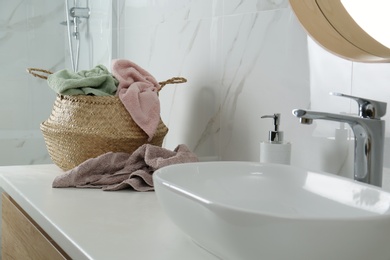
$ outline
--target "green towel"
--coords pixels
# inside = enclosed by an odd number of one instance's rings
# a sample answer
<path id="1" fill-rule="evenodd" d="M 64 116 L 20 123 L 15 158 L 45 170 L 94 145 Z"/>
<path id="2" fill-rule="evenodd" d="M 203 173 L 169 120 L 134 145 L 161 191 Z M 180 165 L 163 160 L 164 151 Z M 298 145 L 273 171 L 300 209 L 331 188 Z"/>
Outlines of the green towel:
<path id="1" fill-rule="evenodd" d="M 91 95 L 102 96 L 115 95 L 117 88 L 118 82 L 107 69 L 104 65 L 99 65 L 91 70 L 83 70 L 76 73 L 65 69 L 57 72 L 50 75 L 47 80 L 49 85 L 55 92 L 59 94 L 70 95 Z"/>

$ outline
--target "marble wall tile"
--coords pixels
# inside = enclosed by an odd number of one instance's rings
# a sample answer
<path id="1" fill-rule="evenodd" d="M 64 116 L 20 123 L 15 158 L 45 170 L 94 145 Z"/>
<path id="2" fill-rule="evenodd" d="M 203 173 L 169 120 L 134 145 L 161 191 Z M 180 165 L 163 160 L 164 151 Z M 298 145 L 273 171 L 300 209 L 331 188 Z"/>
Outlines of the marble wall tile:
<path id="1" fill-rule="evenodd" d="M 347 60 L 338 57 L 328 52 L 308 37 L 308 44 L 310 68 L 311 100 L 310 108 L 314 110 L 326 111 L 336 113 L 342 112 L 349 113 L 350 111 L 350 99 L 346 99 L 329 95 L 330 92 L 338 92 L 348 94 L 350 94 L 352 89 L 352 69 L 353 63 Z"/>
<path id="2" fill-rule="evenodd" d="M 180 143 L 186 143 L 193 149 L 197 150 L 200 145 L 197 140 L 202 133 L 199 132 L 204 126 L 216 108 L 215 106 L 218 102 L 218 90 L 211 85 L 210 78 L 211 73 L 209 64 L 210 50 L 209 37 L 211 20 L 201 20 L 193 22 L 189 21 L 179 23 L 166 23 L 150 27 L 132 28 L 126 28 L 132 33 L 131 41 L 126 44 L 127 48 L 123 56 L 135 62 L 150 72 L 160 81 L 176 76 L 181 76 L 187 79 L 188 83 L 175 86 L 167 86 L 161 92 L 160 97 L 162 118 L 170 130 L 165 140 L 165 146 L 173 148 Z M 126 34 L 124 29 L 122 34 Z"/>
<path id="3" fill-rule="evenodd" d="M 348 100 L 328 95 L 331 91 L 352 94 L 356 91 L 355 82 L 356 64 L 337 57 L 327 52 L 309 39 L 285 1 L 215 1 L 208 5 L 200 1 L 182 2 L 168 1 L 151 3 L 132 1 L 122 2 L 124 10 L 119 17 L 120 24 L 117 28 L 119 52 L 118 56 L 134 60 L 160 79 L 170 75 L 178 75 L 188 77 L 188 89 L 179 86 L 168 88 L 161 93 L 162 116 L 170 129 L 164 145 L 172 149 L 177 143 L 186 143 L 201 156 L 210 156 L 224 160 L 237 160 L 258 161 L 259 153 L 259 142 L 265 140 L 272 124 L 266 120 L 261 120 L 260 116 L 265 114 L 282 113 L 282 129 L 285 129 L 285 138 L 293 143 L 292 164 L 311 169 L 331 172 L 348 176 L 352 172 L 353 148 L 349 126 L 328 122 L 317 121 L 310 126 L 300 125 L 298 121 L 290 112 L 295 108 L 303 108 L 338 113 L 354 113 L 355 105 Z M 205 15 L 183 15 L 187 13 L 197 14 L 201 9 L 205 10 Z M 145 16 L 153 17 L 146 21 Z M 171 14 L 168 20 L 167 12 Z"/>
<path id="4" fill-rule="evenodd" d="M 264 0 L 260 2 L 258 9 L 261 10 L 272 10 L 276 9 L 287 8 L 289 5 L 288 0 Z"/>
<path id="5" fill-rule="evenodd" d="M 0 143 L 1 165 L 16 164 L 26 164 L 50 162 L 43 139 L 38 126 L 50 113 L 55 95 L 48 87 L 46 81 L 32 77 L 26 73 L 26 67 L 35 67 L 48 69 L 53 71 L 63 66 L 64 60 L 64 41 L 60 15 L 63 11 L 64 2 L 32 0 L 34 1 L 7 1 L 3 3 L 0 12 L 0 65 L 2 73 L 0 75 L 1 82 L 6 83 L 0 86 L 3 99 L 0 105 Z"/>
<path id="6" fill-rule="evenodd" d="M 288 10 L 281 10 L 273 12 L 263 12 L 229 17 L 225 17 L 225 27 L 231 29 L 224 32 L 223 48 L 225 52 L 223 56 L 224 60 L 223 81 L 223 87 L 221 97 L 221 145 L 222 159 L 229 160 L 242 160 L 259 161 L 259 142 L 268 139 L 268 131 L 272 129 L 272 122 L 260 119 L 261 116 L 276 113 L 282 113 L 282 128 L 288 126 L 294 119 L 291 114 L 293 107 L 303 102 L 308 102 L 308 68 L 306 59 L 296 59 L 306 57 L 305 44 L 299 46 L 295 43 L 300 40 L 301 31 L 297 35 L 289 34 L 290 22 L 294 23 Z M 293 133 L 287 130 L 286 135 L 287 140 Z M 289 48 L 293 45 L 297 48 Z"/>
<path id="7" fill-rule="evenodd" d="M 182 14 L 183 10 L 190 8 L 193 15 L 186 18 L 180 15 L 166 19 L 144 19 L 153 15 L 160 17 L 166 15 L 167 9 L 154 9 L 155 5 L 143 10 L 144 6 L 138 6 L 132 1 L 126 1 L 124 16 L 120 19 L 124 26 L 118 29 L 119 46 L 118 57 L 128 59 L 133 61 L 148 71 L 160 81 L 176 76 L 187 77 L 188 83 L 175 86 L 167 86 L 160 92 L 161 114 L 162 118 L 170 130 L 164 141 L 164 146 L 172 149 L 180 143 L 185 143 L 199 154 L 203 156 L 217 156 L 217 149 L 214 138 L 210 137 L 208 132 L 213 131 L 208 128 L 210 119 L 215 113 L 219 99 L 219 89 L 216 85 L 211 57 L 213 56 L 212 52 L 218 48 L 211 38 L 212 34 L 221 32 L 217 29 L 220 25 L 218 19 L 207 18 L 207 12 L 201 16 L 200 10 L 211 10 L 211 5 L 204 1 L 183 1 L 169 12 L 176 10 L 178 14 Z M 170 7 L 165 1 L 160 4 Z M 215 41 L 220 38 L 215 36 Z"/>
<path id="8" fill-rule="evenodd" d="M 161 0 L 157 1 L 153 0 L 146 1 L 132 0 L 120 0 L 119 3 L 124 3 L 126 10 L 123 14 L 134 23 L 140 24 L 152 24 L 161 23 L 169 21 L 197 20 L 199 19 L 210 18 L 213 14 L 215 3 L 215 1 L 193 0 Z"/>
<path id="9" fill-rule="evenodd" d="M 127 1 L 124 16 L 120 18 L 123 25 L 118 31 L 121 57 L 131 59 L 148 70 L 159 79 L 167 75 L 180 75 L 188 78 L 188 89 L 178 86 L 165 90 L 160 94 L 163 120 L 167 123 L 170 130 L 165 140 L 164 146 L 171 148 L 180 143 L 186 143 L 201 156 L 215 156 L 225 160 L 259 160 L 259 140 L 266 138 L 271 126 L 271 122 L 260 122 L 260 116 L 269 113 L 281 112 L 285 117 L 284 124 L 288 125 L 294 119 L 290 113 L 295 104 L 309 103 L 309 87 L 306 39 L 290 11 L 286 9 L 273 12 L 250 12 L 239 15 L 232 15 L 221 16 L 214 12 L 215 16 L 210 19 L 202 18 L 180 22 L 172 22 L 158 19 L 144 23 L 140 17 L 137 24 L 133 23 L 134 17 L 130 14 L 138 10 L 132 1 Z M 215 6 L 222 2 L 216 0 Z"/>
<path id="10" fill-rule="evenodd" d="M 221 0 L 219 5 L 223 5 L 223 15 L 232 15 L 248 13 L 253 13 L 261 11 L 275 10 L 279 9 L 288 8 L 288 0 L 232 0 L 227 0 L 223 1 Z"/>
<path id="11" fill-rule="evenodd" d="M 358 112 L 351 110 L 353 105 L 350 99 L 329 95 L 330 92 L 337 92 L 347 94 L 351 94 L 352 84 L 351 80 L 353 63 L 329 53 L 308 37 L 308 46 L 310 70 L 310 103 L 307 108 L 312 110 L 338 114 L 343 113 L 349 114 Z M 353 172 L 353 151 L 352 132 L 349 125 L 323 120 L 315 120 L 311 126 L 302 125 L 298 127 L 311 129 L 311 133 L 305 136 L 306 141 L 305 148 L 300 154 L 303 158 L 310 158 L 310 160 L 302 160 L 304 166 L 308 168 L 320 170 L 328 172 L 337 173 L 346 176 L 352 176 Z M 338 134 L 341 132 L 345 133 L 342 135 Z"/>
<path id="12" fill-rule="evenodd" d="M 18 165 L 41 164 L 50 163 L 51 159 L 46 151 L 46 147 L 42 139 L 40 131 L 31 130 L 33 131 L 20 131 L 9 133 L 2 131 L 0 133 L 1 136 L 0 141 L 1 145 L 0 154 L 0 165 Z"/>

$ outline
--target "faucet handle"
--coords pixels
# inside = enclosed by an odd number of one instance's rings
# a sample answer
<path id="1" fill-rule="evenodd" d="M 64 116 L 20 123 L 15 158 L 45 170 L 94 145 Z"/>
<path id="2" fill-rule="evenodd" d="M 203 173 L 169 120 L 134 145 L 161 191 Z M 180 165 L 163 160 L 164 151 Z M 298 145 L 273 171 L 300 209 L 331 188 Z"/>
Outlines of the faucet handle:
<path id="1" fill-rule="evenodd" d="M 377 101 L 364 98 L 357 97 L 344 94 L 335 92 L 331 92 L 328 94 L 335 96 L 337 96 L 349 98 L 354 100 L 357 101 L 359 108 L 359 116 L 365 118 L 375 119 L 379 119 L 386 114 L 386 110 L 387 104 L 386 102 Z"/>

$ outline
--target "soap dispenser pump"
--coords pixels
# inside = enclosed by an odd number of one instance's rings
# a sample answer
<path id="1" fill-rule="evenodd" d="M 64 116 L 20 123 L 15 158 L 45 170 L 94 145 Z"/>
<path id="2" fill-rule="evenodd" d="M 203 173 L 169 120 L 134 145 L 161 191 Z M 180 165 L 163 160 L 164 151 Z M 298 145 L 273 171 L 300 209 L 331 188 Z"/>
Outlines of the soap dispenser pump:
<path id="1" fill-rule="evenodd" d="M 265 115 L 260 118 L 272 118 L 273 120 L 274 130 L 269 131 L 268 141 L 260 143 L 260 163 L 267 163 L 290 164 L 291 158 L 291 143 L 287 142 L 284 142 L 283 137 L 283 132 L 279 130 L 280 123 L 281 119 L 281 113 L 276 113 L 273 115 Z"/>

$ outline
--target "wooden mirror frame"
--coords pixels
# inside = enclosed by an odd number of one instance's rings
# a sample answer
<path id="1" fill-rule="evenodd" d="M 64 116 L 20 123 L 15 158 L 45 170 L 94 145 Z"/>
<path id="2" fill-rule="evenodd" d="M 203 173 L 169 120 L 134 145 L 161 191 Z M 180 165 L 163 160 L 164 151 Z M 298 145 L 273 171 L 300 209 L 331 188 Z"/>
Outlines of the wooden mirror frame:
<path id="1" fill-rule="evenodd" d="M 344 7 L 340 0 L 289 0 L 292 9 L 300 22 L 312 39 L 316 41 L 321 46 L 330 52 L 343 58 L 353 61 L 361 62 L 382 63 L 390 62 L 390 49 L 378 42 L 364 31 L 352 18 Z"/>

